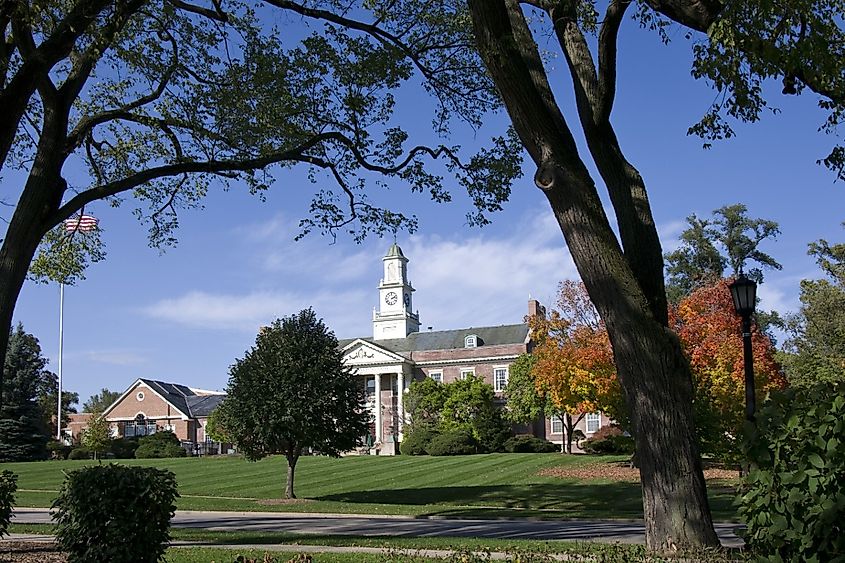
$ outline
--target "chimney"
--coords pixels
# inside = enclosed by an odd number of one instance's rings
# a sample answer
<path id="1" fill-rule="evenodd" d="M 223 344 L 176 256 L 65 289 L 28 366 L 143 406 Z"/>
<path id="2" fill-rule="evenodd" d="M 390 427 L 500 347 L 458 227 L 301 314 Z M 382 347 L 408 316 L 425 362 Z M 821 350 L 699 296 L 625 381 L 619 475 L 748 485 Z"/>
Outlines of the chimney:
<path id="1" fill-rule="evenodd" d="M 529 299 L 528 304 L 528 317 L 536 316 L 540 316 L 545 317 L 546 313 L 545 307 L 544 307 L 535 299 Z"/>

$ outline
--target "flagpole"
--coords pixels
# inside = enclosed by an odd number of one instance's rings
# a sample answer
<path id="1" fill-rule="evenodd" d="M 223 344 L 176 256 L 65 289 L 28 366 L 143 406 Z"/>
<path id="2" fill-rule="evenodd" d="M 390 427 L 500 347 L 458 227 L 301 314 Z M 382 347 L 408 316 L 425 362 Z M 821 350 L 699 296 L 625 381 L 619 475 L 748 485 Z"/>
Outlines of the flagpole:
<path id="1" fill-rule="evenodd" d="M 62 383 L 63 361 L 63 322 L 64 288 L 64 283 L 60 281 L 60 300 L 59 323 L 59 340 L 58 363 L 58 395 L 57 406 L 57 434 L 56 439 L 61 442 L 62 400 Z"/>

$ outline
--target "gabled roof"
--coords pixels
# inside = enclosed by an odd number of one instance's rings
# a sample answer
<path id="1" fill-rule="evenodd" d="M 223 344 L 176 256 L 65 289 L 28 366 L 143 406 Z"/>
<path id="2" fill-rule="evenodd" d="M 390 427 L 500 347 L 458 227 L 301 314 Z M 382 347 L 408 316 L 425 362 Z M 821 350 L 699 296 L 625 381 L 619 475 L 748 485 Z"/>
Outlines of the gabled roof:
<path id="1" fill-rule="evenodd" d="M 182 414 L 190 418 L 207 417 L 226 396 L 222 393 L 207 394 L 203 390 L 199 393 L 184 385 L 143 378 L 139 378 L 110 406 L 103 413 L 108 414 L 111 409 L 119 403 L 136 388 L 138 384 L 143 383 Z"/>
<path id="2" fill-rule="evenodd" d="M 479 347 L 508 344 L 522 344 L 526 342 L 528 336 L 529 328 L 527 324 L 504 325 L 488 327 L 472 327 L 454 330 L 418 332 L 409 334 L 406 338 L 394 339 L 389 339 L 374 341 L 372 337 L 368 337 L 357 339 L 344 339 L 339 341 L 339 348 L 343 348 L 356 340 L 363 340 L 397 353 L 407 352 L 464 348 L 464 338 L 469 335 L 475 335 L 482 341 Z"/>

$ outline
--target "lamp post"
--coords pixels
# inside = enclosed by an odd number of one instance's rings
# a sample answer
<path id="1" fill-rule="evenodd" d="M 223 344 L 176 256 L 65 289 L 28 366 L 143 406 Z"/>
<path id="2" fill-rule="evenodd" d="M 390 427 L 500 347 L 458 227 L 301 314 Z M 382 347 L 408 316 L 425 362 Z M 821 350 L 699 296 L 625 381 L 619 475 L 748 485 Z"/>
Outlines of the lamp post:
<path id="1" fill-rule="evenodd" d="M 729 286 L 735 309 L 742 319 L 742 326 L 746 405 L 746 420 L 753 423 L 755 418 L 756 402 L 753 368 L 753 359 L 751 335 L 751 318 L 756 306 L 756 294 L 757 284 L 752 280 L 748 278 L 740 271 L 739 275 Z"/>

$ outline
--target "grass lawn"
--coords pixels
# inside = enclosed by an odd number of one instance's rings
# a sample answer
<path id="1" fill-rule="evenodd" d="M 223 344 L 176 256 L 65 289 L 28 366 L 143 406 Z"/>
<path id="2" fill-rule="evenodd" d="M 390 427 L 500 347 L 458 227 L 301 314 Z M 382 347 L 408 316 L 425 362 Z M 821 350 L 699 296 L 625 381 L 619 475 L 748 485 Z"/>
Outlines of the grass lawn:
<path id="1" fill-rule="evenodd" d="M 289 503 L 272 503 L 282 495 L 286 465 L 284 458 L 276 456 L 252 463 L 237 457 L 169 459 L 161 460 L 120 460 L 129 465 L 154 465 L 175 472 L 181 496 L 178 502 L 179 509 L 257 511 L 314 512 L 457 517 L 641 518 L 642 514 L 640 486 L 636 483 L 588 476 L 564 478 L 538 475 L 541 470 L 558 467 L 587 470 L 625 461 L 625 457 L 564 456 L 559 454 L 488 454 L 484 455 L 445 457 L 391 457 L 359 456 L 336 459 L 321 457 L 302 457 L 297 465 L 295 489 L 301 501 Z M 66 472 L 93 463 L 79 460 L 3 464 L 19 476 L 18 506 L 44 507 L 51 504 Z M 733 490 L 724 481 L 709 483 L 711 504 L 716 520 L 734 519 Z"/>

